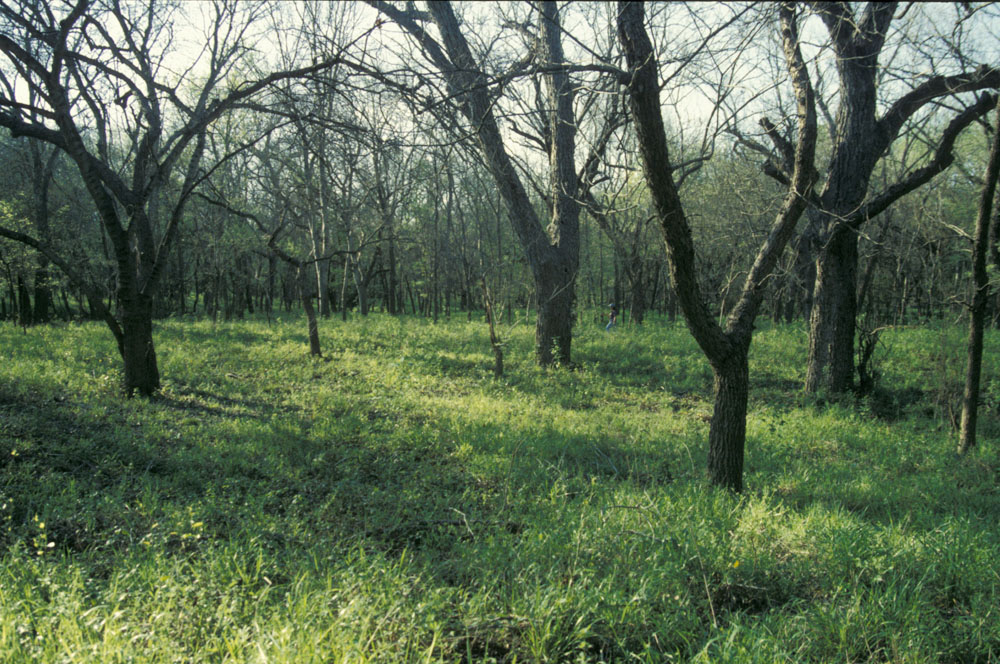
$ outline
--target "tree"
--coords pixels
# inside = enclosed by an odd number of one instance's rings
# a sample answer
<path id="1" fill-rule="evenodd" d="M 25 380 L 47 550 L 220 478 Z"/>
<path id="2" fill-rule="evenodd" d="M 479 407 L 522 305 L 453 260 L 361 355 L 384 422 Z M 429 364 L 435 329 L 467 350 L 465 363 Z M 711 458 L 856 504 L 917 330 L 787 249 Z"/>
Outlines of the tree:
<path id="1" fill-rule="evenodd" d="M 576 280 L 580 249 L 578 185 L 575 162 L 577 124 L 573 107 L 575 90 L 564 62 L 559 12 L 554 2 L 541 2 L 538 14 L 537 51 L 529 54 L 527 61 L 514 64 L 519 73 L 534 61 L 543 72 L 549 164 L 549 225 L 545 227 L 528 194 L 518 170 L 507 149 L 494 108 L 496 102 L 489 78 L 473 54 L 450 2 L 429 2 L 426 13 L 400 9 L 386 2 L 372 0 L 371 4 L 398 24 L 412 36 L 446 83 L 446 97 L 457 101 L 460 113 L 469 124 L 469 131 L 501 195 L 507 214 L 532 272 L 538 304 L 536 327 L 536 359 L 543 367 L 557 361 L 570 363 Z M 432 21 L 440 37 L 435 38 L 423 27 L 427 20 Z"/>
<path id="2" fill-rule="evenodd" d="M 973 252 L 973 293 L 970 308 L 970 320 L 966 375 L 964 389 L 958 454 L 964 454 L 976 445 L 976 434 L 985 321 L 990 289 L 990 283 L 987 268 L 987 253 L 992 252 L 995 256 L 998 250 L 995 244 L 990 245 L 991 233 L 991 215 L 994 225 L 998 222 L 994 215 L 994 198 L 1000 171 L 1000 101 L 996 108 L 997 119 L 993 134 L 986 174 L 982 187 L 976 218 Z"/>
<path id="3" fill-rule="evenodd" d="M 858 229 L 898 199 L 928 182 L 952 163 L 955 137 L 967 126 L 994 106 L 986 95 L 955 114 L 938 139 L 935 151 L 925 163 L 877 193 L 869 193 L 873 171 L 906 125 L 921 110 L 944 97 L 1000 86 L 1000 69 L 984 66 L 947 75 L 930 75 L 893 100 L 879 99 L 879 90 L 899 89 L 885 80 L 885 68 L 879 63 L 898 3 L 869 3 L 859 16 L 848 2 L 817 2 L 812 5 L 828 31 L 839 83 L 837 116 L 826 114 L 833 143 L 824 179 L 811 202 L 805 246 L 813 251 L 816 271 L 810 318 L 809 352 L 805 388 L 810 392 L 825 388 L 837 393 L 849 389 L 853 383 L 855 325 L 857 302 Z"/>
<path id="4" fill-rule="evenodd" d="M 617 28 L 630 73 L 627 92 L 646 179 L 666 245 L 670 277 L 688 327 L 713 368 L 715 403 L 710 426 L 708 464 L 711 483 L 737 492 L 741 491 L 749 378 L 748 357 L 754 322 L 761 303 L 767 280 L 804 211 L 815 177 L 816 116 L 810 79 L 799 46 L 795 9 L 791 3 L 783 3 L 779 9 L 783 49 L 798 108 L 798 136 L 790 156 L 791 174 L 786 197 L 746 279 L 740 298 L 721 327 L 706 305 L 698 280 L 691 230 L 672 175 L 673 169 L 661 114 L 657 59 L 644 26 L 644 13 L 641 3 L 620 1 Z M 775 142 L 783 146 L 787 140 L 772 133 Z"/>
<path id="5" fill-rule="evenodd" d="M 0 4 L 0 50 L 10 68 L 3 73 L 4 89 L 0 95 L 0 125 L 17 135 L 51 144 L 66 154 L 79 170 L 112 247 L 115 263 L 118 317 L 102 314 L 117 341 L 124 365 L 124 392 L 150 395 L 161 385 L 152 334 L 153 298 L 158 290 L 190 196 L 203 177 L 206 131 L 216 119 L 280 81 L 310 75 L 333 66 L 341 57 L 257 77 L 247 72 L 243 57 L 250 48 L 251 29 L 259 18 L 259 7 L 218 2 L 208 6 L 207 38 L 200 56 L 179 77 L 170 74 L 173 42 L 171 21 L 177 8 L 156 2 L 123 5 L 117 2 L 79 0 L 62 11 L 46 3 L 20 1 Z M 0 234 L 30 244 L 66 271 L 67 264 L 52 248 L 34 238 L 0 229 Z M 66 273 L 80 283 L 80 275 L 71 270 Z"/>

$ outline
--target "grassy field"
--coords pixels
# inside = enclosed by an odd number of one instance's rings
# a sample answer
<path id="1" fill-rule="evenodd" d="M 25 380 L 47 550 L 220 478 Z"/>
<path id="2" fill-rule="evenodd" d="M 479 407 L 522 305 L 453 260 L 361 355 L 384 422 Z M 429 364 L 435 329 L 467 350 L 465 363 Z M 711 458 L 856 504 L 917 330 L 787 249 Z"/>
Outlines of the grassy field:
<path id="1" fill-rule="evenodd" d="M 988 352 L 980 450 L 958 461 L 949 418 L 961 380 L 964 334 L 958 327 L 889 330 L 880 358 L 883 390 L 867 401 L 807 399 L 800 393 L 806 337 L 803 327 L 762 328 L 753 341 L 745 496 L 708 490 L 704 475 L 711 374 L 683 326 L 652 320 L 641 330 L 623 327 L 606 334 L 596 322 L 581 324 L 574 348 L 577 370 L 542 372 L 531 364 L 533 328 L 506 328 L 508 377 L 494 381 L 486 325 L 457 319 L 442 324 L 378 316 L 320 323 L 326 358 L 309 359 L 302 320 L 244 322 L 164 321 L 155 330 L 165 390 L 157 399 L 124 401 L 117 395 L 120 364 L 110 334 L 99 323 L 28 329 L 0 325 L 0 661 L 17 662 L 765 662 L 1000 662 L 1000 418 L 1000 353 Z M 996 351 L 1000 336 L 991 335 L 986 350 Z"/>

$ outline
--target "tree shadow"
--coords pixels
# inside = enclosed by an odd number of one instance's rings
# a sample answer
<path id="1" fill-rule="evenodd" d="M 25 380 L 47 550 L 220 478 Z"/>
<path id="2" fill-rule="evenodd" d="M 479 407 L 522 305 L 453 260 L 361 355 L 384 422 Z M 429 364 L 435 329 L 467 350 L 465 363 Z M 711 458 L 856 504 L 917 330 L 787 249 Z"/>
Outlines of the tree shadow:
<path id="1" fill-rule="evenodd" d="M 847 449 L 807 452 L 782 449 L 781 445 L 755 437 L 748 437 L 748 461 L 747 484 L 750 491 L 767 489 L 787 504 L 803 511 L 819 504 L 830 510 L 844 510 L 863 521 L 883 528 L 905 522 L 920 530 L 932 530 L 948 518 L 993 524 L 1000 513 L 1000 461 L 995 452 L 975 458 L 959 459 L 949 450 L 928 448 L 924 442 L 909 449 L 903 448 L 862 450 Z"/>
<path id="2" fill-rule="evenodd" d="M 302 407 L 294 404 L 277 404 L 257 399 L 243 397 L 236 398 L 190 386 L 183 382 L 174 380 L 169 391 L 160 392 L 153 397 L 152 401 L 158 405 L 180 412 L 194 412 L 216 417 L 235 417 L 244 416 L 259 417 L 280 414 L 293 414 L 301 411 Z"/>

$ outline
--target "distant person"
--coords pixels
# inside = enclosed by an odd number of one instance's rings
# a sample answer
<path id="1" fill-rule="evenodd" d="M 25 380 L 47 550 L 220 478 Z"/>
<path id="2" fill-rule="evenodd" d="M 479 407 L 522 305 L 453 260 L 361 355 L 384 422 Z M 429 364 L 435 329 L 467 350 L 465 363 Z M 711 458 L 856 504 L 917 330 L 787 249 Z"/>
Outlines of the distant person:
<path id="1" fill-rule="evenodd" d="M 617 319 L 617 310 L 615 305 L 611 303 L 610 308 L 609 317 L 609 321 L 605 329 L 606 331 L 610 331 L 611 328 L 616 325 Z"/>

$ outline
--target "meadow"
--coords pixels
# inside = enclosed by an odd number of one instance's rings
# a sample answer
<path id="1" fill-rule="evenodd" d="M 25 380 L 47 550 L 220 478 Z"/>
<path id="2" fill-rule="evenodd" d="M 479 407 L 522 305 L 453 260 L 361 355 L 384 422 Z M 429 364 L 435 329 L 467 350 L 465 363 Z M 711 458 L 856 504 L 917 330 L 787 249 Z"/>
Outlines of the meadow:
<path id="1" fill-rule="evenodd" d="M 880 388 L 872 397 L 832 399 L 801 394 L 806 341 L 804 326 L 760 326 L 751 351 L 751 396 L 744 495 L 709 489 L 704 472 L 712 374 L 683 324 L 652 318 L 641 328 L 622 326 L 607 334 L 594 319 L 578 324 L 574 369 L 540 370 L 532 362 L 533 327 L 505 327 L 507 374 L 495 380 L 486 324 L 457 317 L 441 322 L 376 315 L 320 322 L 324 359 L 309 358 L 302 319 L 217 323 L 201 320 L 161 320 L 155 330 L 164 388 L 153 400 L 119 397 L 120 361 L 108 330 L 98 323 L 0 329 L 0 655 L 5 663 L 54 662 L 976 662 L 1000 662 L 1000 412 L 999 335 L 988 334 L 980 448 L 959 460 L 951 421 L 962 380 L 964 331 L 947 325 L 888 330 L 878 353 Z"/>

